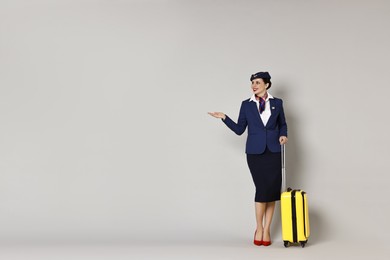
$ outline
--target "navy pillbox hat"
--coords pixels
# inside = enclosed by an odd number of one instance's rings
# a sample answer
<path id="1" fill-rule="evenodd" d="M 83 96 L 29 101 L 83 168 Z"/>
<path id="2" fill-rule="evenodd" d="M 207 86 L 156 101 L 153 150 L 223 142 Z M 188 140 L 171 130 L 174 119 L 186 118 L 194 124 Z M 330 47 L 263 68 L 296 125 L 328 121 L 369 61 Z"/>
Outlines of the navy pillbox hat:
<path id="1" fill-rule="evenodd" d="M 251 75 L 250 80 L 251 81 L 257 78 L 267 79 L 271 79 L 271 77 L 269 73 L 267 72 L 258 72 L 256 73 Z"/>

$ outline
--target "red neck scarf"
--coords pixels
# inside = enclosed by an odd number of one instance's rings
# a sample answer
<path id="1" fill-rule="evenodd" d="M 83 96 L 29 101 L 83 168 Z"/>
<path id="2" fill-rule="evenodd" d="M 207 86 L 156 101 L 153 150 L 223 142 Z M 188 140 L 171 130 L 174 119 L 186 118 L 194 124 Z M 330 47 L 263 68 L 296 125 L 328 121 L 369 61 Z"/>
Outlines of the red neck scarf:
<path id="1" fill-rule="evenodd" d="M 267 91 L 263 97 L 258 97 L 256 94 L 256 98 L 259 102 L 259 107 L 260 115 L 265 109 L 265 105 L 267 97 L 268 99 L 268 94 Z"/>

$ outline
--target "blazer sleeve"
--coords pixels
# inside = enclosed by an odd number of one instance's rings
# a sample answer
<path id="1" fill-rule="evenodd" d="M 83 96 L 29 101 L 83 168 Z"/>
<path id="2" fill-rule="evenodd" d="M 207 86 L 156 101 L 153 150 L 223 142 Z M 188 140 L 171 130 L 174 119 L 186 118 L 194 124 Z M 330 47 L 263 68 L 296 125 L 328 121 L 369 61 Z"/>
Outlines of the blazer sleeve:
<path id="1" fill-rule="evenodd" d="M 284 112 L 283 105 L 283 101 L 281 101 L 281 110 L 278 118 L 279 132 L 279 137 L 282 136 L 286 136 L 287 138 L 287 125 Z"/>
<path id="2" fill-rule="evenodd" d="M 222 120 L 226 125 L 228 127 L 234 132 L 238 135 L 242 135 L 245 131 L 247 126 L 247 120 L 244 106 L 244 102 L 242 102 L 238 119 L 237 123 L 234 122 L 231 118 L 226 115 L 226 117 L 224 121 L 222 118 Z"/>

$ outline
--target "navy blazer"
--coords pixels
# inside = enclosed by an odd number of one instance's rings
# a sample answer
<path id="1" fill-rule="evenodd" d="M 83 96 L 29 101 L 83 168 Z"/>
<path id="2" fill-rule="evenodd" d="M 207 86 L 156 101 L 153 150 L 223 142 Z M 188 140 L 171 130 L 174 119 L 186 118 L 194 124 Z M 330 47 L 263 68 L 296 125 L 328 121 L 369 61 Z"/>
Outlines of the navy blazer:
<path id="1" fill-rule="evenodd" d="M 280 152 L 281 148 L 279 140 L 280 136 L 287 136 L 287 126 L 284 113 L 282 100 L 274 97 L 269 99 L 270 103 L 271 115 L 266 125 L 264 125 L 257 107 L 256 102 L 248 101 L 251 99 L 244 100 L 241 105 L 240 111 L 237 123 L 236 123 L 226 115 L 225 120 L 222 120 L 228 127 L 238 135 L 242 135 L 245 131 L 248 125 L 248 135 L 246 143 L 246 154 L 262 154 L 265 150 L 267 146 L 271 152 Z"/>

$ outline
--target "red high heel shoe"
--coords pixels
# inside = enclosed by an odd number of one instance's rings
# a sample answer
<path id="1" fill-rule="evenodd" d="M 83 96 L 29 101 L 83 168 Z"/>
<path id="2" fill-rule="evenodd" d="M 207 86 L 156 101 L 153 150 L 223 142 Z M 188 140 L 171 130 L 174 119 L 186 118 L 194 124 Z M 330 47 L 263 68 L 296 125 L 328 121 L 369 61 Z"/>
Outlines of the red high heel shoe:
<path id="1" fill-rule="evenodd" d="M 271 239 L 268 241 L 264 241 L 263 239 L 262 244 L 265 246 L 270 246 L 272 242 L 271 243 Z"/>
<path id="2" fill-rule="evenodd" d="M 270 246 L 272 244 L 271 241 L 262 241 L 262 245 L 266 246 Z"/>
<path id="3" fill-rule="evenodd" d="M 254 243 L 256 246 L 260 246 L 263 245 L 263 240 L 257 240 L 255 239 L 257 231 L 256 229 L 254 236 Z"/>

